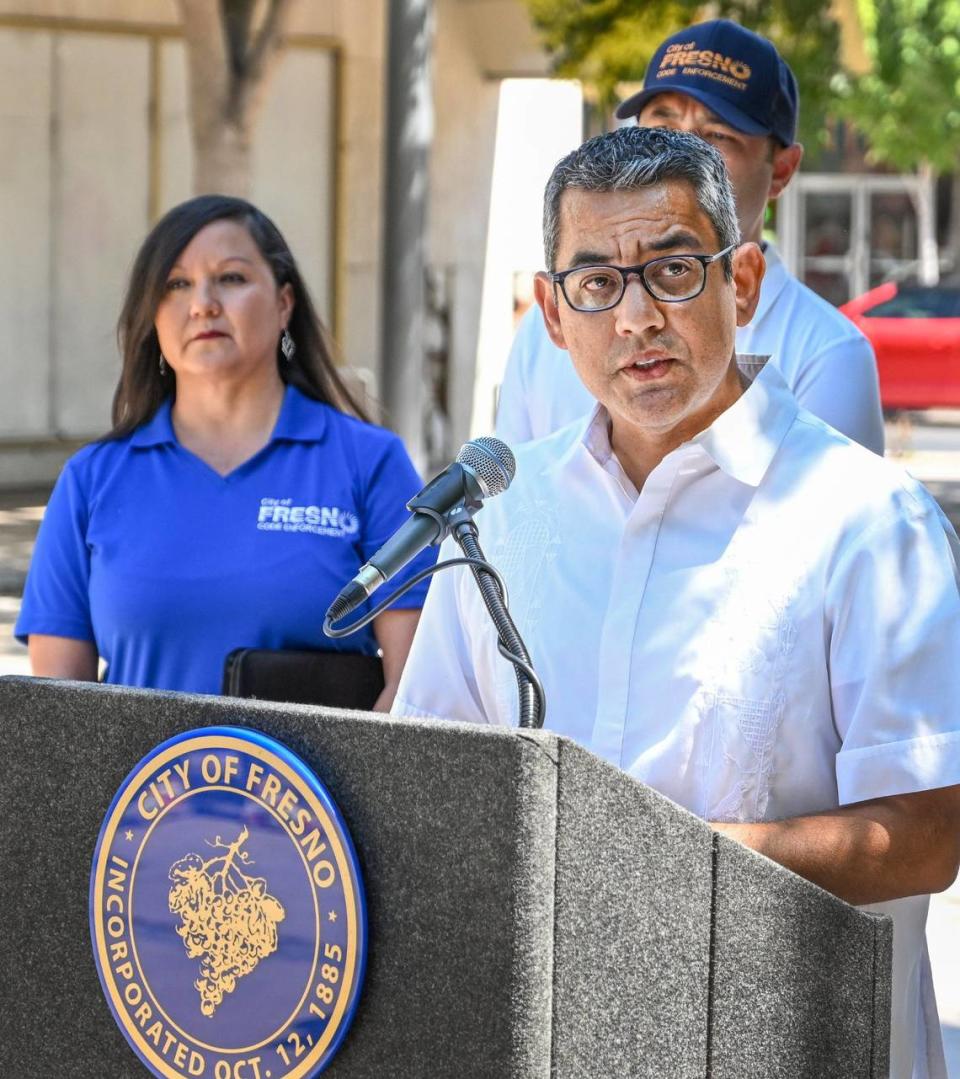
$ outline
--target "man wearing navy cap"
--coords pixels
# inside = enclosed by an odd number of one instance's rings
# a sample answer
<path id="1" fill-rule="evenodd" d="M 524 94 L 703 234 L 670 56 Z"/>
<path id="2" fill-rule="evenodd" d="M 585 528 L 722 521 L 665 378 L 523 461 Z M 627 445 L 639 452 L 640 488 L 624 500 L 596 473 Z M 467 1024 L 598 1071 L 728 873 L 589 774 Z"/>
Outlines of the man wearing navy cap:
<path id="1" fill-rule="evenodd" d="M 617 118 L 636 117 L 640 126 L 672 128 L 694 132 L 721 152 L 732 182 L 743 240 L 760 243 L 766 203 L 780 196 L 799 165 L 803 147 L 795 141 L 799 91 L 792 72 L 770 41 L 729 21 L 720 18 L 682 30 L 661 43 L 647 70 L 643 89 L 620 105 Z M 802 406 L 873 451 L 883 453 L 883 428 L 875 361 L 869 342 L 844 315 L 789 274 L 772 245 L 765 244 L 766 272 L 755 317 L 737 331 L 738 353 L 769 356 Z M 496 428 L 499 436 L 514 444 L 542 437 L 585 415 L 596 403 L 578 378 L 567 353 L 550 342 L 536 304 L 521 321 L 502 382 Z"/>

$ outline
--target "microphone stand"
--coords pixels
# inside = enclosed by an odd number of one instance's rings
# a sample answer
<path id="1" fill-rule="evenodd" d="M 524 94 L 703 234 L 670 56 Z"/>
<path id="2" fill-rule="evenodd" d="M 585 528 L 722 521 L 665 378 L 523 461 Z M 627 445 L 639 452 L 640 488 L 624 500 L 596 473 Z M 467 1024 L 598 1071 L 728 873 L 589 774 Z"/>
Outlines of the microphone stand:
<path id="1" fill-rule="evenodd" d="M 498 636 L 499 652 L 513 663 L 519 691 L 519 727 L 541 729 L 545 716 L 545 704 L 542 687 L 534 672 L 528 651 L 507 608 L 497 580 L 492 573 L 473 563 L 471 569 L 486 607 L 494 623 Z M 475 561 L 486 561 L 478 540 L 478 530 L 466 507 L 461 507 L 449 517 L 450 532 L 466 556 Z"/>

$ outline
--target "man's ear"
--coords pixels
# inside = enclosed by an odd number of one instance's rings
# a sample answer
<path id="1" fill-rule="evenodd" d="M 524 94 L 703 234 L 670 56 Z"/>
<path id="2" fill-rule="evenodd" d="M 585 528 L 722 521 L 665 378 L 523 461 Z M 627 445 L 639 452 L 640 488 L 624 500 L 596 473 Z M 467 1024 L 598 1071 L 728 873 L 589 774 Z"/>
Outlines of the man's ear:
<path id="1" fill-rule="evenodd" d="M 567 349 L 560 322 L 558 304 L 558 289 L 543 270 L 534 275 L 534 298 L 542 310 L 545 326 L 549 337 L 556 346 L 562 349 Z"/>
<path id="2" fill-rule="evenodd" d="M 761 249 L 756 243 L 747 242 L 740 245 L 733 254 L 733 282 L 735 290 L 737 317 L 737 326 L 741 327 L 747 324 L 754 315 L 759 299 L 760 286 L 765 270 L 765 263 Z"/>
<path id="3" fill-rule="evenodd" d="M 768 198 L 775 199 L 779 197 L 799 167 L 803 154 L 803 147 L 799 142 L 787 147 L 778 147 L 774 149 L 772 161 L 773 168 Z"/>

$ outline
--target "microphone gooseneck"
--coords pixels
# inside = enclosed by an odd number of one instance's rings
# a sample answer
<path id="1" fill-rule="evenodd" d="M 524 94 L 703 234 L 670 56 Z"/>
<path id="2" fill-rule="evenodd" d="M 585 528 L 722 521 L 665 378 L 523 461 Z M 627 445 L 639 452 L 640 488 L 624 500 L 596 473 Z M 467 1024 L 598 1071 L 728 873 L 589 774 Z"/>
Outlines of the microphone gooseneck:
<path id="1" fill-rule="evenodd" d="M 519 727 L 541 729 L 545 718 L 546 710 L 545 694 L 539 679 L 534 672 L 531 659 L 518 630 L 510 615 L 498 581 L 486 567 L 486 560 L 480 547 L 476 526 L 472 520 L 464 520 L 454 526 L 453 533 L 455 540 L 472 563 L 470 567 L 488 612 L 496 628 L 500 653 L 513 664 L 519 692 Z"/>

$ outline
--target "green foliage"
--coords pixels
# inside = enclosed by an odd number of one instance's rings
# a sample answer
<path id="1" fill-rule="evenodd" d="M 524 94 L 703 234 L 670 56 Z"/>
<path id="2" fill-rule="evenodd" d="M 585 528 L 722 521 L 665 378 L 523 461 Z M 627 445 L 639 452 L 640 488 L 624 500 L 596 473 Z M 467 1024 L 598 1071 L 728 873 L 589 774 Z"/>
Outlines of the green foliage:
<path id="1" fill-rule="evenodd" d="M 870 72 L 857 78 L 840 74 L 832 80 L 838 103 L 833 111 L 849 118 L 869 140 L 872 158 L 902 171 L 912 171 L 925 160 L 937 171 L 947 172 L 955 168 L 960 149 L 960 0 L 861 0 L 861 21 L 865 29 L 867 51 L 872 62 Z"/>
<path id="2" fill-rule="evenodd" d="M 716 16 L 727 17 L 772 39 L 794 70 L 801 88 L 800 140 L 811 144 L 823 141 L 827 108 L 831 101 L 831 77 L 839 72 L 839 29 L 829 10 L 830 0 L 719 0 L 706 11 L 702 3 L 685 0 L 524 0 L 549 55 L 555 75 L 580 79 L 595 92 L 601 109 L 609 113 L 619 96 L 619 84 L 641 81 L 653 52 L 663 39 L 680 28 Z"/>

